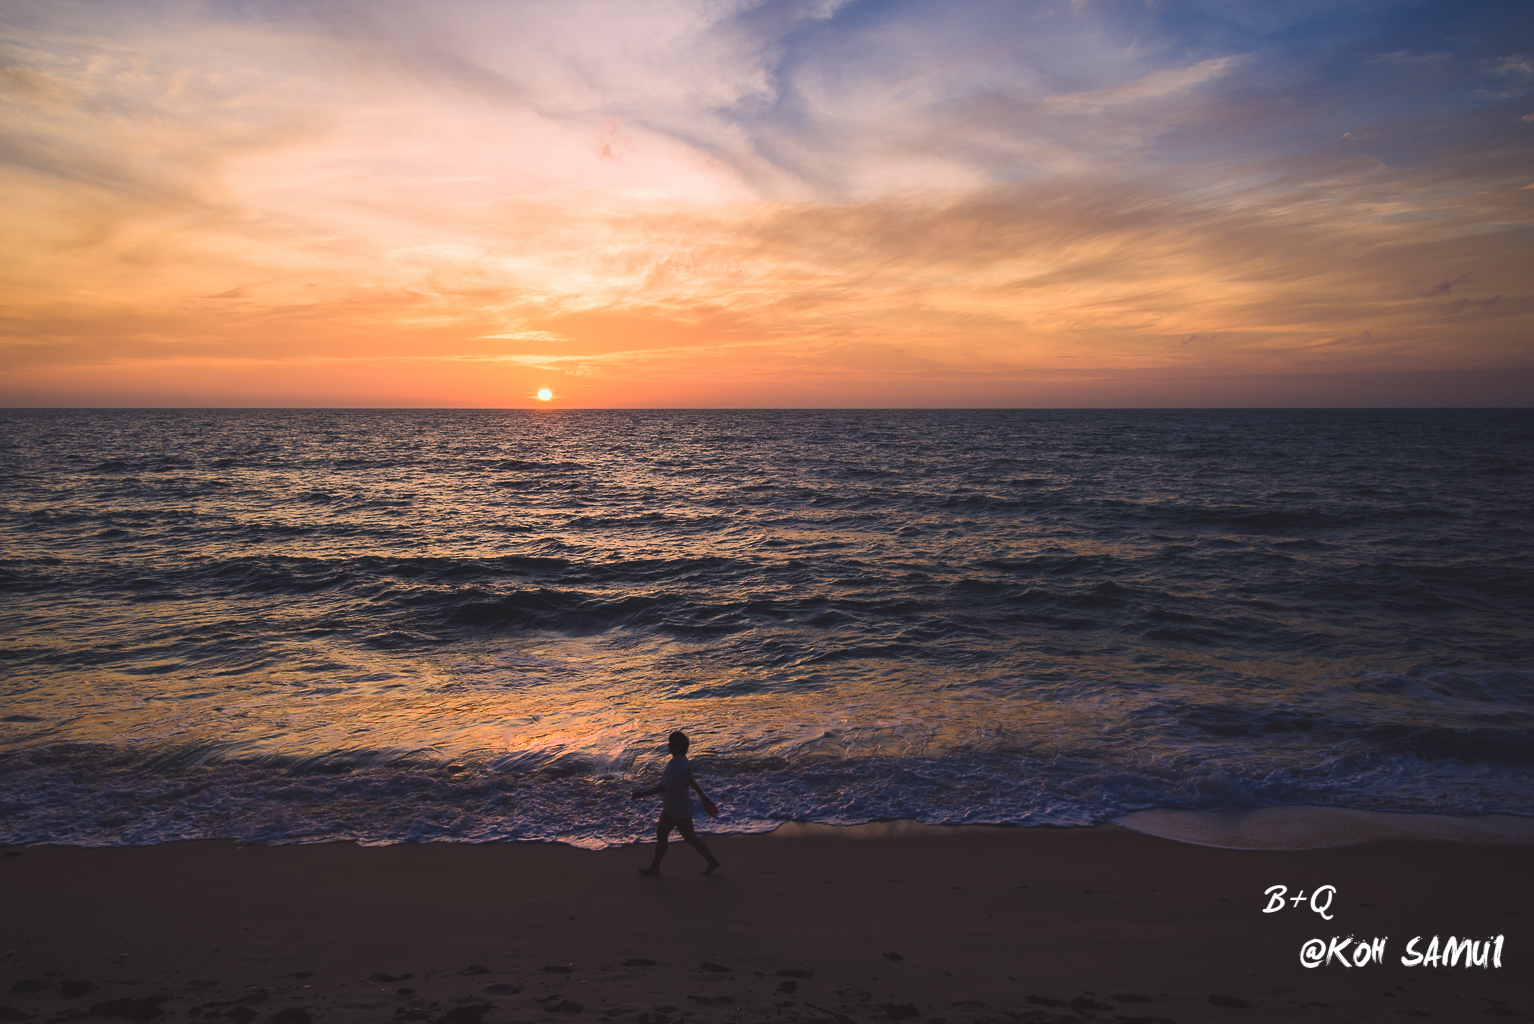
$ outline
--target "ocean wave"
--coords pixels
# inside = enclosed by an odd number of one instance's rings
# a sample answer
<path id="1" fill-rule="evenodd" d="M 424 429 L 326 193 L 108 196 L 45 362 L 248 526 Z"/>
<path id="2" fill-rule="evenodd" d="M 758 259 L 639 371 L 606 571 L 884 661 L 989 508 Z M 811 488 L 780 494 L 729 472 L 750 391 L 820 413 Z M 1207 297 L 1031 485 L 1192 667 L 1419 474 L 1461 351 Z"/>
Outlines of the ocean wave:
<path id="1" fill-rule="evenodd" d="M 0 756 L 0 843 L 111 846 L 213 838 L 260 843 L 358 842 L 367 845 L 428 841 L 547 841 L 597 848 L 645 840 L 653 830 L 654 807 L 630 801 L 627 794 L 659 771 L 660 763 L 629 763 L 604 772 L 579 758 L 530 759 L 523 755 L 431 762 L 420 757 L 363 758 L 317 757 L 284 763 L 162 758 L 152 766 L 121 752 L 75 749 Z M 725 815 L 704 825 L 713 832 L 765 832 L 788 820 L 847 825 L 902 818 L 942 824 L 1084 827 L 1151 807 L 1230 809 L 1285 803 L 1444 814 L 1534 813 L 1528 792 L 1498 789 L 1472 770 L 1406 757 L 1360 770 L 1351 764 L 1299 775 L 1278 768 L 1247 772 L 1205 765 L 1108 765 L 1077 759 L 995 755 L 922 759 L 821 759 L 795 765 L 739 765 L 699 759 L 694 766 Z M 1456 783 L 1452 800 L 1431 780 Z"/>
<path id="2" fill-rule="evenodd" d="M 1382 809 L 1523 811 L 1531 769 L 1534 474 L 1526 473 L 1534 413 L 1515 411 L 545 413 L 309 411 L 0 411 L 6 502 L 0 507 L 1 697 L 0 828 L 41 841 L 126 842 L 215 835 L 293 840 L 523 837 L 601 843 L 637 832 L 597 794 L 646 760 L 633 737 L 682 718 L 702 728 L 736 828 L 911 816 L 930 821 L 1083 824 L 1139 806 L 1215 807 L 1303 801 Z"/>

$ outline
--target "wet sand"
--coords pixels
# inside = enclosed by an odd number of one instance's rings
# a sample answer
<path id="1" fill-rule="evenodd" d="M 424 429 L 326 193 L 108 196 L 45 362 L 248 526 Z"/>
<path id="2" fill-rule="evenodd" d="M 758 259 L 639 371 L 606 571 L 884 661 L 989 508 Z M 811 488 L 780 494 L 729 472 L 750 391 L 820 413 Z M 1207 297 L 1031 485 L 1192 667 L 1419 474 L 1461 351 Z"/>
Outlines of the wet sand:
<path id="1" fill-rule="evenodd" d="M 659 879 L 637 876 L 649 849 L 585 850 L 536 844 L 240 847 L 217 841 L 106 849 L 47 847 L 0 849 L 0 1019 L 216 1021 L 238 1024 L 415 1021 L 451 1024 L 610 1020 L 628 1024 L 731 1022 L 1111 1022 L 1483 1020 L 1534 1016 L 1534 883 L 1530 845 L 1399 839 L 1300 851 L 1234 850 L 1192 845 L 1109 825 L 1090 829 L 933 828 L 893 825 L 843 829 L 793 825 L 773 834 L 711 837 L 722 872 L 703 878 L 695 852 L 674 843 Z M 1407 939 L 1504 936 L 1501 968 L 1400 965 Z M 1298 955 L 1305 939 L 1387 937 L 1383 964 L 1304 968 Z M 1330 923 L 1302 905 L 1265 915 L 1266 888 L 1282 884 L 1293 894 L 1336 885 Z"/>

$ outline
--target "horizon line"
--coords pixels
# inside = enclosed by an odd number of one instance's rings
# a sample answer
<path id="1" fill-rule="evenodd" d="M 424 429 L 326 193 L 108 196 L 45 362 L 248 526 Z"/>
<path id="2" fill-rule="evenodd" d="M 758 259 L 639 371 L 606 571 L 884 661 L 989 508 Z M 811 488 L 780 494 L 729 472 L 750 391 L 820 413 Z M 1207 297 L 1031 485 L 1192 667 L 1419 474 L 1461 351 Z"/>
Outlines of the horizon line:
<path id="1" fill-rule="evenodd" d="M 0 406 L 0 412 L 147 411 L 221 412 L 226 411 L 321 411 L 520 412 L 917 412 L 995 412 L 1224 411 L 1314 412 L 1319 411 L 1531 411 L 1534 407 L 1533 402 L 1523 405 L 1326 405 L 1304 406 L 1279 405 L 1209 406 L 779 406 L 603 406 L 560 407 L 553 405 L 525 406 L 298 406 L 218 406 L 214 405 L 162 406 Z"/>

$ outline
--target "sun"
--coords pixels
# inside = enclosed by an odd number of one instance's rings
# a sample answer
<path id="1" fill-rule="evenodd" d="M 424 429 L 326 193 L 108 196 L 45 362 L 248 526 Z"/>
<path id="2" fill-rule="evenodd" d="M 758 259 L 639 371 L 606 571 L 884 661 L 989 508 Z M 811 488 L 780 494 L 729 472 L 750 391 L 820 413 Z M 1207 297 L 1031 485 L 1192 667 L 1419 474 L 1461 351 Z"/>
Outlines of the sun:
<path id="1" fill-rule="evenodd" d="M 553 398 L 553 392 L 549 389 L 545 388 L 538 391 L 536 397 L 541 401 L 547 402 Z"/>

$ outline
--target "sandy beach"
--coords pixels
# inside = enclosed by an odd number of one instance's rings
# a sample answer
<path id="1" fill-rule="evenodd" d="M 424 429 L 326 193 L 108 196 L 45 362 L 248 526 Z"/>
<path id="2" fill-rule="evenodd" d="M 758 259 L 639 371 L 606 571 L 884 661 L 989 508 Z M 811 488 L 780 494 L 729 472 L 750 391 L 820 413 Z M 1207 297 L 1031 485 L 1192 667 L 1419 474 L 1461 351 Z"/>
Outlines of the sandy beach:
<path id="1" fill-rule="evenodd" d="M 636 875 L 648 852 L 632 846 L 592 852 L 554 844 L 450 844 L 258 846 L 195 842 L 124 848 L 9 847 L 2 856 L 4 1019 L 233 1020 L 235 1024 L 416 1021 L 456 1024 L 577 1020 L 656 1024 L 678 1021 L 878 1022 L 1113 1021 L 1477 1020 L 1534 1013 L 1534 974 L 1528 969 L 1534 905 L 1528 845 L 1400 840 L 1300 851 L 1229 850 L 1192 845 L 1108 825 L 1087 829 L 939 828 L 897 823 L 849 828 L 789 825 L 772 834 L 712 837 L 723 871 L 703 878 L 696 853 L 675 843 L 657 880 Z M 1401 965 L 1409 939 L 1502 937 L 1500 966 Z M 1300 946 L 1314 937 L 1349 962 L 1302 967 Z M 1381 961 L 1353 967 L 1358 947 L 1345 938 L 1385 940 Z M 1329 922 L 1310 909 L 1309 894 L 1335 885 Z M 1264 914 L 1274 884 L 1308 898 Z"/>

